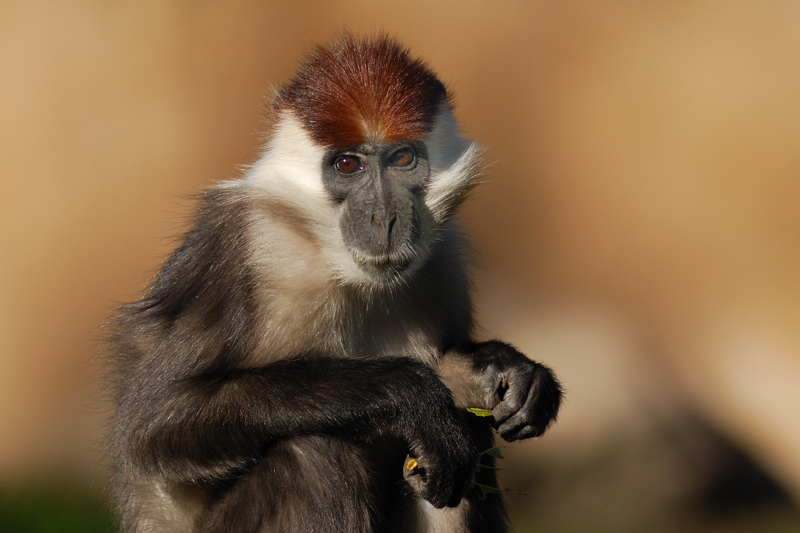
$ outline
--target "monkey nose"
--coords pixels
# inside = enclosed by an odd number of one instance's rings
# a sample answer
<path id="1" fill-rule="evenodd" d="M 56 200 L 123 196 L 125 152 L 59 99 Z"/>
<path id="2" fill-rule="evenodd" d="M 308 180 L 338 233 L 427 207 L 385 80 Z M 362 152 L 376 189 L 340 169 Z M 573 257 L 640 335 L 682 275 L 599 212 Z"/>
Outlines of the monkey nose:
<path id="1" fill-rule="evenodd" d="M 388 238 L 391 234 L 393 228 L 396 222 L 397 218 L 396 214 L 393 214 L 384 218 L 378 215 L 372 214 L 372 223 L 385 233 Z"/>

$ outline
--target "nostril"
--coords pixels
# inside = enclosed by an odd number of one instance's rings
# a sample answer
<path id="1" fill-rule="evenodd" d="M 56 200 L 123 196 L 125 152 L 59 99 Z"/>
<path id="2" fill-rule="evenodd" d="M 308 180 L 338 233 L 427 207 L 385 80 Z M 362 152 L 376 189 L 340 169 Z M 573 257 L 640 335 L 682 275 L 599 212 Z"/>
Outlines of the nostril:
<path id="1" fill-rule="evenodd" d="M 389 222 L 388 227 L 387 233 L 390 235 L 392 233 L 393 225 L 394 227 L 396 220 L 397 222 L 397 217 L 395 216 L 393 216 Z"/>

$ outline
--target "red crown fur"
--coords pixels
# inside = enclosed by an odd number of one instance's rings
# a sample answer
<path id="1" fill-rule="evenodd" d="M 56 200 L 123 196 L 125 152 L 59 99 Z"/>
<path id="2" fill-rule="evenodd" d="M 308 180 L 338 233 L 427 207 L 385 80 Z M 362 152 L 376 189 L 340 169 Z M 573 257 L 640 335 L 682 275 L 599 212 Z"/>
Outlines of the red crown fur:
<path id="1" fill-rule="evenodd" d="M 408 50 L 385 35 L 372 39 L 359 39 L 347 34 L 327 47 L 319 47 L 303 62 L 297 74 L 289 84 L 280 88 L 273 104 L 275 111 L 290 109 L 295 113 L 315 141 L 330 148 L 342 148 L 369 142 L 394 142 L 420 139 L 431 131 L 439 105 L 447 99 L 447 92 L 444 86 L 421 61 L 410 57 Z"/>

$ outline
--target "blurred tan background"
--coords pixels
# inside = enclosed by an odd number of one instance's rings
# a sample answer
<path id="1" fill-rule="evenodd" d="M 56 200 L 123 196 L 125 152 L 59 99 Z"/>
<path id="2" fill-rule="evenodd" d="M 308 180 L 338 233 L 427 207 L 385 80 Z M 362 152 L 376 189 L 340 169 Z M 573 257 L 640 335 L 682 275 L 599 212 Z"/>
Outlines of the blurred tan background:
<path id="1" fill-rule="evenodd" d="M 262 106 L 276 84 L 288 80 L 301 56 L 345 27 L 357 33 L 387 30 L 427 60 L 456 94 L 457 114 L 467 135 L 485 145 L 489 165 L 486 179 L 462 214 L 478 250 L 477 299 L 485 335 L 503 337 L 557 370 L 569 393 L 559 422 L 543 440 L 507 447 L 507 485 L 530 495 L 508 497 L 517 530 L 641 531 L 707 529 L 754 531 L 796 526 L 800 487 L 800 5 L 795 1 L 415 1 L 78 1 L 3 0 L 0 4 L 0 486 L 54 478 L 101 488 L 106 476 L 98 446 L 104 409 L 98 389 L 97 350 L 104 320 L 117 304 L 137 298 L 181 231 L 192 204 L 188 197 L 215 181 L 240 175 L 237 166 L 252 162 L 262 140 Z"/>

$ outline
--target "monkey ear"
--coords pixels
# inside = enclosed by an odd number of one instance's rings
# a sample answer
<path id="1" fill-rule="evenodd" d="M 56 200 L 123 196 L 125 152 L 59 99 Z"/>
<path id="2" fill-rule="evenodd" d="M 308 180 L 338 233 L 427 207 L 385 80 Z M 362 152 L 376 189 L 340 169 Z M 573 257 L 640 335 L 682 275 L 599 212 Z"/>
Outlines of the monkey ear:
<path id="1" fill-rule="evenodd" d="M 437 224 L 442 224 L 450 218 L 477 182 L 482 170 L 481 151 L 477 144 L 468 142 L 461 137 L 458 126 L 449 106 L 445 103 L 441 107 L 433 130 L 425 139 L 431 170 L 431 178 L 425 194 L 425 201 Z"/>

